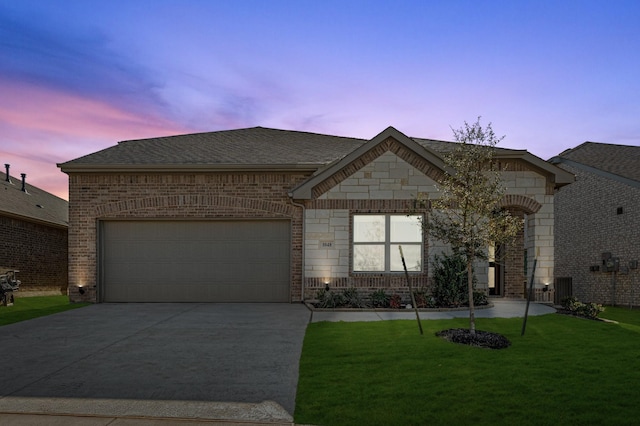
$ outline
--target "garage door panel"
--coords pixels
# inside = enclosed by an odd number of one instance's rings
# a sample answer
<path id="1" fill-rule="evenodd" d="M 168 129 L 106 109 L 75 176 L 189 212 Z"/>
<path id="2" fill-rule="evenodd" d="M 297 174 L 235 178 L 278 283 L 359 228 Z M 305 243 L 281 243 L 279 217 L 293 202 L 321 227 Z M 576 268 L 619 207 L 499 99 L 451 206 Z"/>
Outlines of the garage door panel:
<path id="1" fill-rule="evenodd" d="M 101 284 L 105 301 L 196 302 L 288 302 L 290 291 L 290 223 L 285 221 L 107 221 L 102 223 L 101 242 Z"/>

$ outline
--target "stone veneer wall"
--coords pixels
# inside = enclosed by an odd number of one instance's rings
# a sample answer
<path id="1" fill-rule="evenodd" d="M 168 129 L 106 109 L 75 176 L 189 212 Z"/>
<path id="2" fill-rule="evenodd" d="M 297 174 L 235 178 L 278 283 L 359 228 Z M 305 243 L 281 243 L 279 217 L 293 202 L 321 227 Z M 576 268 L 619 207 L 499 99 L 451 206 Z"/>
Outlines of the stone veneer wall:
<path id="1" fill-rule="evenodd" d="M 402 159 L 392 151 L 387 151 L 359 169 L 314 200 L 305 203 L 305 276 L 304 290 L 305 298 L 311 298 L 328 283 L 332 287 L 339 288 L 356 287 L 366 292 L 384 288 L 399 292 L 406 288 L 406 282 L 403 274 L 370 274 L 352 273 L 350 244 L 351 240 L 350 228 L 353 214 L 364 213 L 405 213 L 413 207 L 413 201 L 416 195 L 428 200 L 438 197 L 437 183 L 430 177 L 426 176 L 406 160 L 410 160 L 406 155 Z M 523 231 L 509 256 L 504 295 L 509 297 L 525 298 L 524 248 L 532 259 L 537 251 L 538 263 L 535 284 L 540 290 L 553 274 L 553 199 L 546 178 L 535 172 L 526 170 L 517 164 L 504 173 L 505 183 L 508 189 L 503 206 L 511 209 L 523 218 L 525 212 L 529 214 L 527 222 L 527 234 Z M 428 273 L 432 256 L 442 250 L 443 245 L 424 243 L 424 274 L 411 274 L 414 287 L 430 287 Z M 485 263 L 478 263 L 477 268 L 480 289 L 486 288 L 488 268 Z"/>
<path id="2" fill-rule="evenodd" d="M 146 174 L 124 173 L 102 174 L 70 173 L 69 294 L 72 301 L 98 301 L 96 289 L 97 279 L 97 220 L 122 218 L 135 219 L 167 218 L 176 219 L 201 219 L 230 218 L 234 219 L 287 218 L 292 222 L 291 301 L 301 301 L 302 271 L 302 209 L 294 205 L 287 195 L 289 190 L 308 176 L 299 173 L 260 172 L 256 173 L 160 173 Z M 77 286 L 82 286 L 85 292 L 81 295 Z"/>
<path id="3" fill-rule="evenodd" d="M 361 273 L 351 273 L 351 231 L 352 215 L 357 214 L 377 213 L 384 214 L 406 214 L 412 207 L 413 200 L 416 196 L 436 193 L 435 182 L 393 152 L 387 151 L 350 175 L 313 201 L 307 201 L 305 239 L 305 283 L 304 290 L 306 298 L 313 298 L 316 293 L 327 284 L 331 287 L 340 289 L 356 287 L 366 293 L 382 288 L 402 294 L 407 285 L 404 273 L 383 274 Z M 423 257 L 424 273 L 411 273 L 412 284 L 417 288 L 428 286 L 428 247 L 425 247 Z"/>
<path id="4" fill-rule="evenodd" d="M 560 189 L 556 195 L 556 232 L 555 236 L 556 258 L 555 278 L 572 277 L 573 295 L 583 302 L 640 306 L 640 269 L 629 269 L 628 274 L 616 273 L 614 289 L 613 273 L 595 272 L 590 271 L 590 267 L 594 265 L 602 266 L 602 253 L 609 252 L 620 259 L 620 265 L 628 267 L 629 261 L 636 260 L 640 261 L 640 245 L 637 240 L 640 232 L 640 189 L 605 177 L 590 173 L 561 163 L 560 167 L 576 175 L 576 182 Z M 618 215 L 618 208 L 622 208 L 622 212 Z"/>

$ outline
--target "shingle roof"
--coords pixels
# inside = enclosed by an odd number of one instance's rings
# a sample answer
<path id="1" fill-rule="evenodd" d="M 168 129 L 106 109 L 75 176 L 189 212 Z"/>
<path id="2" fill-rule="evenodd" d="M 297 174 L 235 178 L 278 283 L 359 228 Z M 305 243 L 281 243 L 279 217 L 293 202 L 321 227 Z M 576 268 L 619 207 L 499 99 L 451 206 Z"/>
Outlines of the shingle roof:
<path id="1" fill-rule="evenodd" d="M 572 161 L 629 179 L 640 181 L 640 146 L 619 145 L 593 142 L 586 142 L 576 147 L 565 151 L 557 157 Z"/>
<path id="2" fill-rule="evenodd" d="M 412 139 L 424 147 L 433 151 L 441 154 L 446 153 L 454 149 L 457 143 L 453 142 L 436 140 L 429 139 L 417 138 L 413 137 Z M 522 152 L 522 150 L 514 150 L 506 148 L 495 147 L 495 151 L 497 155 L 502 154 L 508 154 L 518 152 Z"/>
<path id="3" fill-rule="evenodd" d="M 368 142 L 364 139 L 344 137 L 297 131 L 283 130 L 259 127 L 241 129 L 123 141 L 112 147 L 60 164 L 59 167 L 64 171 L 85 167 L 90 168 L 110 167 L 181 166 L 245 166 L 250 167 L 279 165 L 284 166 L 323 166 L 342 158 Z M 411 138 L 423 147 L 438 153 L 448 152 L 455 144 L 451 142 L 417 138 Z M 512 153 L 517 151 L 498 149 L 499 153 Z"/>
<path id="4" fill-rule="evenodd" d="M 56 225 L 57 226 L 68 227 L 68 202 L 28 183 L 25 183 L 26 193 L 22 191 L 22 184 L 21 180 L 11 176 L 12 183 L 6 182 L 6 174 L 3 173 L 0 185 L 0 215 L 8 215 L 13 217 L 17 217 L 32 221 Z"/>
<path id="5" fill-rule="evenodd" d="M 191 134 L 138 140 L 123 141 L 114 146 L 92 154 L 61 164 L 63 171 L 67 166 L 84 165 L 278 165 L 323 165 L 342 157 L 366 142 L 366 140 L 295 131 L 290 131 L 255 127 L 244 129 Z"/>

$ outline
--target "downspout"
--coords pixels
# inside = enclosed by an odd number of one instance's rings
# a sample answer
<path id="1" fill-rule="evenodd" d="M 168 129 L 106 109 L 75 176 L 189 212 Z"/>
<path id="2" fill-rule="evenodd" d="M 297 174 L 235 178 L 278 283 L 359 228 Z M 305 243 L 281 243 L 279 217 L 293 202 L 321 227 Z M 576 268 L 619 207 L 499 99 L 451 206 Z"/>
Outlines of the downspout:
<path id="1" fill-rule="evenodd" d="M 305 265 L 306 259 L 305 255 L 306 251 L 305 245 L 306 227 L 305 207 L 303 204 L 297 203 L 293 201 L 293 193 L 289 192 L 288 195 L 291 199 L 291 204 L 302 209 L 302 248 L 301 246 L 302 253 L 301 278 L 301 302 L 304 302 L 305 286 Z"/>

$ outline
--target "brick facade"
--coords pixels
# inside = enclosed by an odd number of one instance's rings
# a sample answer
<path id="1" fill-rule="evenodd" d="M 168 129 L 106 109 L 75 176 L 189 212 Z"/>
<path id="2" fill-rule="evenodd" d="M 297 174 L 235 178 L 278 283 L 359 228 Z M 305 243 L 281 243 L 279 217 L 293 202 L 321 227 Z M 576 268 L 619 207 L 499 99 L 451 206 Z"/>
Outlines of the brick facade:
<path id="1" fill-rule="evenodd" d="M 352 261 L 353 216 L 357 214 L 405 214 L 415 209 L 414 198 L 433 199 L 438 197 L 437 181 L 442 177 L 442 169 L 434 165 L 441 161 L 411 140 L 400 142 L 392 138 L 372 139 L 371 149 L 365 150 L 366 144 L 317 172 L 256 170 L 250 172 L 204 171 L 173 165 L 164 172 L 152 165 L 150 172 L 105 172 L 86 164 L 87 169 L 68 169 L 70 183 L 69 278 L 69 294 L 72 301 L 85 300 L 98 303 L 98 230 L 102 219 L 288 219 L 291 223 L 291 302 L 311 298 L 328 283 L 335 288 L 357 287 L 364 292 L 384 288 L 403 293 L 407 287 L 404 274 L 353 273 Z M 508 249 L 504 287 L 501 296 L 523 298 L 524 294 L 524 250 L 527 249 L 527 262 L 529 266 L 534 256 L 539 260 L 535 281 L 536 289 L 542 289 L 553 275 L 553 181 L 551 174 L 518 159 L 501 159 L 507 195 L 501 206 L 524 218 L 526 226 L 516 243 Z M 425 239 L 421 273 L 411 273 L 414 287 L 429 287 L 430 258 L 444 248 Z M 489 269 L 486 263 L 478 267 L 479 288 L 487 290 Z"/>
<path id="2" fill-rule="evenodd" d="M 640 269 L 629 269 L 627 273 L 615 273 L 589 270 L 591 266 L 598 266 L 602 269 L 602 253 L 610 252 L 614 257 L 618 257 L 622 266 L 627 267 L 632 260 L 640 260 L 640 246 L 637 239 L 640 231 L 640 188 L 631 186 L 606 177 L 561 163 L 560 167 L 576 175 L 576 182 L 561 189 L 556 195 L 556 231 L 555 236 L 556 258 L 555 278 L 572 278 L 573 295 L 583 302 L 640 306 Z"/>
<path id="3" fill-rule="evenodd" d="M 158 173 L 154 174 L 118 173 L 104 174 L 70 173 L 69 294 L 72 301 L 97 301 L 97 228 L 99 220 L 124 218 L 135 219 L 169 218 L 174 219 L 204 219 L 231 218 L 238 219 L 283 218 L 290 219 L 292 228 L 291 301 L 301 300 L 302 270 L 302 209 L 293 204 L 287 195 L 289 190 L 307 177 L 301 173 L 285 173 L 261 172 L 257 173 Z"/>
<path id="4" fill-rule="evenodd" d="M 56 293 L 61 294 L 66 293 L 68 277 L 67 272 L 67 228 L 49 226 L 42 224 L 5 216 L 0 216 L 0 268 L 14 268 L 19 270 L 18 279 L 22 282 L 18 296 L 37 292 Z"/>

